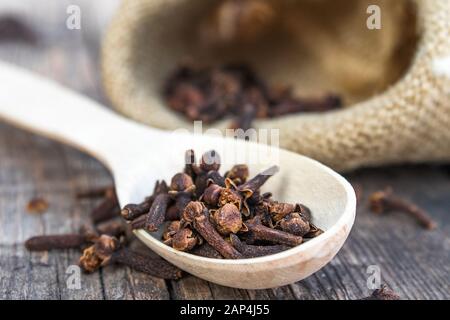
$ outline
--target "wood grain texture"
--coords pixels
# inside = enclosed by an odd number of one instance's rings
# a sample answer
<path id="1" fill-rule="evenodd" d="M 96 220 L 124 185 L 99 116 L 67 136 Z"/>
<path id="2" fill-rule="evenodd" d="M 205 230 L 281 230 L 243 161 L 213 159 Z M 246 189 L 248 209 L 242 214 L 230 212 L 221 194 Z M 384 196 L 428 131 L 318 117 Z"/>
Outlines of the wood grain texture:
<path id="1" fill-rule="evenodd" d="M 41 234 L 74 232 L 87 218 L 96 201 L 75 201 L 74 191 L 111 183 L 111 176 L 99 162 L 73 149 L 0 123 L 0 299 L 250 299 L 358 299 L 368 294 L 366 269 L 372 264 L 380 267 L 382 279 L 405 299 L 450 299 L 450 171 L 448 166 L 408 166 L 358 171 L 348 176 L 350 181 L 363 187 L 363 198 L 358 208 L 356 222 L 350 237 L 335 259 L 323 269 L 305 280 L 291 285 L 269 290 L 240 290 L 222 287 L 190 276 L 178 281 L 163 281 L 126 268 L 111 266 L 97 273 L 82 276 L 80 290 L 67 288 L 66 268 L 77 262 L 79 254 L 76 250 L 38 253 L 28 253 L 22 243 L 30 236 Z M 29 24 L 34 26 L 40 37 L 39 43 L 35 46 L 11 43 L 0 43 L 0 59 L 20 65 L 44 75 L 105 104 L 106 102 L 101 90 L 97 53 L 102 27 L 95 21 L 96 17 L 111 11 L 96 5 L 96 14 L 92 13 L 90 1 L 70 1 L 70 4 L 79 4 L 85 14 L 82 21 L 82 30 L 69 30 L 65 28 L 66 10 L 69 1 L 48 0 L 39 2 L 25 1 L 22 9 L 12 10 L 26 17 Z M 369 212 L 365 206 L 370 192 L 390 184 L 396 192 L 416 202 L 431 213 L 441 226 L 434 232 L 425 231 L 409 217 L 401 214 L 377 216 Z M 31 215 L 25 212 L 26 203 L 34 196 L 43 196 L 50 202 L 49 211 L 42 215 Z"/>

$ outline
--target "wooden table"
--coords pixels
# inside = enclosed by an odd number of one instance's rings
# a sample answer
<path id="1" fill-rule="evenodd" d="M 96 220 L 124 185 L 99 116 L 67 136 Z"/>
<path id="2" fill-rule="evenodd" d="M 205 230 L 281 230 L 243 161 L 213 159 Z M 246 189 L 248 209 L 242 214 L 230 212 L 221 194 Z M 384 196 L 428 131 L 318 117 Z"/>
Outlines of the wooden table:
<path id="1" fill-rule="evenodd" d="M 71 148 L 25 132 L 2 123 L 0 127 L 0 299 L 282 299 L 357 299 L 367 295 L 370 291 L 367 286 L 367 267 L 375 265 L 380 268 L 382 280 L 406 299 L 450 299 L 450 170 L 448 166 L 405 166 L 363 170 L 347 175 L 351 182 L 362 186 L 364 192 L 357 211 L 356 223 L 347 242 L 334 260 L 320 271 L 306 279 L 291 285 L 269 290 L 240 290 L 219 286 L 190 276 L 178 281 L 164 281 L 126 268 L 109 267 L 90 275 L 81 275 L 81 289 L 68 289 L 66 268 L 77 262 L 79 254 L 76 250 L 38 253 L 28 253 L 23 246 L 24 241 L 33 235 L 74 232 L 87 218 L 96 201 L 75 201 L 75 191 L 113 183 L 110 174 L 99 162 Z M 39 34 L 38 45 L 0 42 L 0 59 L 17 64 L 53 79 L 77 91 L 106 104 L 100 85 L 98 50 L 102 25 L 98 26 L 97 18 L 110 12 L 105 10 L 94 11 L 88 1 L 49 1 L 29 2 L 21 11 Z M 436 231 L 425 231 L 409 217 L 401 214 L 377 216 L 367 210 L 367 197 L 371 192 L 391 184 L 397 192 L 428 210 L 440 225 Z M 79 4 L 83 12 L 82 30 L 69 30 L 65 27 L 66 9 L 69 3 Z M 26 202 L 34 196 L 43 196 L 50 201 L 50 209 L 45 215 L 31 215 L 25 211 Z"/>

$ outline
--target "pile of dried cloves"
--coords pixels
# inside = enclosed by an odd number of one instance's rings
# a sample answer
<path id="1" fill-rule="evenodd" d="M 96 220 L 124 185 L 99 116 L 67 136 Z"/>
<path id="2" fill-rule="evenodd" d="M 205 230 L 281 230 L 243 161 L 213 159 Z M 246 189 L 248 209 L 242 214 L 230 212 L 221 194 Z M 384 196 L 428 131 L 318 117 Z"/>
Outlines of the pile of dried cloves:
<path id="1" fill-rule="evenodd" d="M 170 108 L 185 115 L 190 121 L 199 120 L 209 123 L 230 116 L 234 117 L 233 128 L 246 130 L 252 127 L 252 123 L 255 118 L 271 118 L 299 112 L 322 112 L 342 107 L 341 97 L 333 94 L 329 94 L 318 98 L 295 98 L 290 87 L 270 87 L 246 65 L 228 65 L 212 68 L 199 67 L 190 62 L 179 66 L 168 78 L 164 88 L 164 96 Z"/>
<path id="2" fill-rule="evenodd" d="M 131 248 L 134 238 L 129 227 L 120 216 L 120 209 L 114 187 L 101 188 L 84 191 L 77 194 L 77 199 L 102 199 L 90 214 L 92 223 L 85 223 L 77 233 L 44 235 L 31 237 L 24 244 L 29 251 L 45 251 L 59 249 L 80 249 L 82 254 L 79 260 L 80 267 L 86 272 L 93 272 L 104 266 L 112 264 L 128 266 L 136 270 L 164 279 L 179 279 L 182 275 L 182 271 L 168 262 L 154 255 L 142 253 Z"/>
<path id="3" fill-rule="evenodd" d="M 163 242 L 177 250 L 189 252 L 206 257 L 236 259 L 256 257 L 273 254 L 301 244 L 306 239 L 315 237 L 324 232 L 311 223 L 311 212 L 307 207 L 301 204 L 282 203 L 274 200 L 271 193 L 263 193 L 259 190 L 265 182 L 280 169 L 276 165 L 249 179 L 248 165 L 241 164 L 235 165 L 223 175 L 219 174 L 220 156 L 213 150 L 204 153 L 198 165 L 193 150 L 187 150 L 186 155 L 186 164 L 183 172 L 175 174 L 168 186 L 164 181 L 156 183 L 153 194 L 139 204 L 128 204 L 122 210 L 121 214 L 136 229 L 144 229 L 153 233 L 162 227 L 165 221 L 169 221 L 162 236 Z"/>

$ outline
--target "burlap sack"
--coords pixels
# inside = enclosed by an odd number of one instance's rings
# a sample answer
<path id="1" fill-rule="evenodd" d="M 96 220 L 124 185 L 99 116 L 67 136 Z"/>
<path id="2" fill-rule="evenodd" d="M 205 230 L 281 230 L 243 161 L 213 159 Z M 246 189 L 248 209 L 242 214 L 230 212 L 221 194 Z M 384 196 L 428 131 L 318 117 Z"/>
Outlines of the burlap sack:
<path id="1" fill-rule="evenodd" d="M 338 170 L 346 170 L 364 166 L 375 166 L 392 163 L 446 161 L 450 160 L 450 79 L 449 71 L 450 43 L 450 0 L 340 0 L 278 0 L 277 19 L 270 32 L 250 44 L 232 45 L 219 48 L 207 47 L 198 38 L 198 28 L 217 5 L 217 0 L 124 0 L 103 41 L 102 62 L 104 87 L 115 108 L 127 116 L 155 127 L 170 129 L 193 127 L 183 117 L 170 111 L 162 100 L 161 89 L 165 78 L 183 58 L 190 57 L 208 64 L 230 61 L 246 61 L 271 83 L 291 84 L 299 96 L 309 96 L 329 91 L 341 93 L 348 107 L 342 110 L 321 114 L 299 114 L 255 122 L 255 127 L 280 129 L 280 146 L 316 159 Z M 382 30 L 370 30 L 366 27 L 367 7 L 372 3 L 381 6 Z M 229 120 L 223 120 L 213 126 L 224 129 L 230 125 Z"/>

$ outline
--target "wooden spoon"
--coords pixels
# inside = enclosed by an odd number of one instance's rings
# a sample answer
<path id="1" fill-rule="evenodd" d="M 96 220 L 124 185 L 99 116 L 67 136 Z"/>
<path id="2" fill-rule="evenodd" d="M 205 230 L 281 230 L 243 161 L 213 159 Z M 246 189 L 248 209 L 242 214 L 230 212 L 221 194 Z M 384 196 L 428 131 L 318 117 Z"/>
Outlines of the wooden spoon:
<path id="1" fill-rule="evenodd" d="M 267 181 L 264 190 L 273 192 L 275 198 L 281 201 L 305 203 L 312 211 L 314 223 L 325 230 L 324 234 L 289 250 L 274 255 L 257 258 L 237 260 L 211 259 L 177 251 L 161 242 L 158 234 L 152 234 L 140 229 L 134 233 L 150 248 L 161 256 L 189 273 L 212 282 L 231 287 L 257 289 L 281 286 L 300 280 L 319 270 L 333 258 L 345 241 L 354 222 L 356 201 L 353 188 L 342 176 L 316 161 L 294 153 L 265 145 L 211 135 L 192 134 L 187 132 L 168 132 L 147 127 L 119 116 L 101 105 L 49 81 L 13 66 L 0 63 L 0 117 L 17 126 L 76 147 L 87 152 L 104 163 L 114 176 L 119 201 L 121 206 L 131 202 L 139 202 L 150 193 L 157 178 L 168 180 L 184 167 L 184 151 L 193 148 L 198 155 L 210 149 L 216 149 L 221 156 L 224 170 L 236 163 L 248 163 L 252 175 L 274 164 L 280 165 L 281 171 Z"/>

